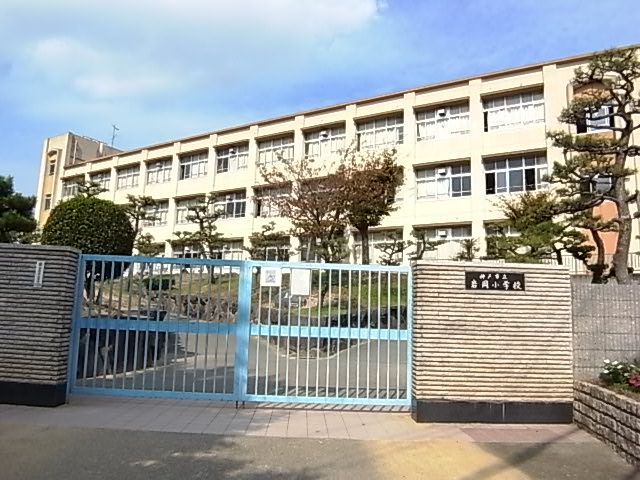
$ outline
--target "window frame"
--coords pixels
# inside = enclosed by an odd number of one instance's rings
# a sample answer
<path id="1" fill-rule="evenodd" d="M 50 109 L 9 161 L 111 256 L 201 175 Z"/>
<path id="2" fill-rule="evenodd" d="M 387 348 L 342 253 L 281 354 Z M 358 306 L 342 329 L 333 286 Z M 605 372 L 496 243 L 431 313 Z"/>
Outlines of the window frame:
<path id="1" fill-rule="evenodd" d="M 294 134 L 274 137 L 257 141 L 257 158 L 256 162 L 258 166 L 265 165 L 274 164 L 282 160 L 287 161 L 293 160 L 294 156 Z M 282 155 L 276 155 L 278 151 L 282 151 Z"/>
<path id="2" fill-rule="evenodd" d="M 356 123 L 356 134 L 357 150 L 361 151 L 373 149 L 393 147 L 404 144 L 404 121 L 403 114 L 397 114 L 395 115 L 389 115 L 367 120 L 361 120 Z M 362 140 L 369 137 L 373 139 L 371 143 Z M 392 119 L 394 123 L 389 123 Z M 390 136 L 394 138 L 389 139 Z"/>
<path id="3" fill-rule="evenodd" d="M 530 154 L 526 155 L 520 155 L 484 160 L 483 165 L 485 173 L 485 195 L 521 193 L 529 191 L 539 191 L 548 188 L 548 182 L 543 180 L 548 172 L 548 165 L 546 155 L 542 154 Z M 522 188 L 516 189 L 512 183 L 516 176 L 512 173 L 522 171 L 521 177 L 520 175 Z M 527 172 L 533 172 L 534 188 L 527 188 L 532 184 L 527 181 Z M 494 178 L 489 182 L 490 175 Z M 504 188 L 498 185 L 504 183 Z M 521 165 L 516 165 L 518 161 Z"/>
<path id="4" fill-rule="evenodd" d="M 376 263 L 384 254 L 381 250 L 375 249 L 376 245 L 382 245 L 390 243 L 394 240 L 391 236 L 395 235 L 397 241 L 403 241 L 403 231 L 396 229 L 388 229 L 369 232 L 368 237 L 369 235 L 369 258 L 372 263 Z M 362 239 L 359 233 L 355 232 L 353 235 L 353 253 L 356 260 L 361 261 L 363 253 L 362 244 Z M 402 263 L 404 259 L 404 251 L 395 254 L 393 258 L 397 262 Z"/>
<path id="5" fill-rule="evenodd" d="M 216 156 L 216 174 L 227 173 L 233 173 L 241 171 L 245 171 L 248 169 L 249 147 L 247 143 L 243 145 L 234 145 L 216 148 L 215 152 Z M 226 168 L 221 168 L 221 161 L 226 161 Z"/>
<path id="6" fill-rule="evenodd" d="M 415 111 L 416 123 L 416 139 L 418 142 L 442 139 L 469 134 L 470 132 L 470 118 L 469 103 L 456 104 L 427 109 L 423 109 Z M 433 124 L 433 135 L 427 135 L 429 124 Z M 445 133 L 439 134 L 443 129 L 438 128 L 439 122 L 441 126 L 446 125 L 446 129 Z M 452 109 L 461 109 L 456 113 L 451 113 Z M 445 109 L 445 115 L 440 115 L 440 111 Z M 458 129 L 453 129 L 452 126 L 457 124 L 454 122 L 457 122 Z M 433 121 L 428 115 L 433 114 Z M 421 128 L 424 133 L 421 136 Z M 465 126 L 467 128 L 459 128 Z"/>
<path id="7" fill-rule="evenodd" d="M 175 225 L 188 225 L 196 222 L 189 222 L 186 218 L 189 214 L 189 207 L 197 206 L 205 203 L 206 198 L 202 196 L 193 197 L 178 199 L 175 202 Z"/>
<path id="8" fill-rule="evenodd" d="M 334 126 L 332 127 L 327 127 L 310 131 L 304 133 L 304 146 L 305 158 L 320 158 L 340 154 L 345 150 L 346 130 L 346 126 Z M 326 135 L 322 134 L 326 131 Z M 315 150 L 312 152 L 309 150 Z"/>
<path id="9" fill-rule="evenodd" d="M 492 132 L 525 127 L 545 122 L 546 113 L 544 91 L 537 89 L 516 93 L 491 96 L 482 100 L 483 106 L 484 132 Z M 522 114 L 525 107 L 532 109 L 535 115 L 536 107 L 541 107 L 541 116 L 532 115 L 533 120 L 524 120 Z M 518 113 L 518 122 L 513 121 L 516 108 Z M 498 118 L 503 120 L 491 122 L 491 118 Z M 530 100 L 525 99 L 526 96 L 530 96 Z M 512 115 L 511 121 L 509 121 L 509 115 Z"/>
<path id="10" fill-rule="evenodd" d="M 104 170 L 99 172 L 91 173 L 89 178 L 91 182 L 100 185 L 100 187 L 107 191 L 111 190 L 110 189 L 110 182 L 112 174 L 111 170 Z M 100 177 L 97 181 L 96 177 Z"/>
<path id="11" fill-rule="evenodd" d="M 243 218 L 246 216 L 246 209 L 247 199 L 246 190 L 236 190 L 232 191 L 226 192 L 216 194 L 213 205 L 214 212 L 218 213 L 220 219 Z M 230 205 L 232 211 L 230 215 L 230 208 Z"/>
<path id="12" fill-rule="evenodd" d="M 277 205 L 271 199 L 291 195 L 291 186 L 288 187 L 272 187 L 254 188 L 254 193 L 253 204 L 254 209 L 253 214 L 254 218 L 277 218 L 281 216 Z M 266 214 L 262 214 L 266 211 Z"/>
<path id="13" fill-rule="evenodd" d="M 152 227 L 163 226 L 167 225 L 168 220 L 169 202 L 168 200 L 164 200 L 160 201 L 156 201 L 155 205 L 147 206 L 145 209 L 146 211 L 154 216 L 159 217 L 152 221 L 146 220 L 143 221 L 143 227 Z"/>
<path id="14" fill-rule="evenodd" d="M 208 155 L 208 151 L 202 151 L 181 155 L 179 158 L 179 181 L 206 177 L 208 174 L 208 166 L 209 160 Z"/>
<path id="15" fill-rule="evenodd" d="M 84 181 L 84 177 L 76 177 L 68 179 L 62 179 L 62 197 L 63 199 L 71 197 L 78 195 L 78 189 L 80 184 Z"/>
<path id="16" fill-rule="evenodd" d="M 173 165 L 173 161 L 170 157 L 169 159 L 165 159 L 155 160 L 147 163 L 146 180 L 146 185 L 153 185 L 158 184 L 167 183 L 171 182 L 171 177 Z M 151 181 L 151 176 L 155 176 L 155 180 Z M 160 165 L 160 167 L 153 167 L 156 165 Z M 162 178 L 161 180 L 158 178 Z"/>
<path id="17" fill-rule="evenodd" d="M 49 194 L 45 194 L 43 198 L 43 205 L 42 209 L 43 211 L 47 211 L 51 210 L 52 204 L 52 195 L 50 192 Z"/>
<path id="18" fill-rule="evenodd" d="M 415 169 L 416 187 L 416 201 L 422 201 L 437 200 L 459 198 L 472 195 L 472 180 L 471 167 L 470 163 L 454 163 L 456 164 L 436 165 L 431 167 L 426 166 Z M 440 180 L 447 180 L 447 194 L 441 194 L 439 190 Z M 458 192 L 453 191 L 454 179 L 459 179 L 460 184 L 460 188 Z M 434 195 L 429 194 L 429 184 L 435 184 Z M 420 195 L 421 185 L 424 185 L 425 195 Z M 466 179 L 468 182 L 468 189 L 463 188 Z M 460 173 L 454 173 L 454 169 L 461 169 Z M 446 169 L 446 173 L 442 176 L 441 169 Z M 425 176 L 420 176 L 421 172 L 425 172 Z M 433 176 L 427 175 L 433 171 Z"/>
<path id="19" fill-rule="evenodd" d="M 116 190 L 124 190 L 136 188 L 139 186 L 140 169 L 140 165 L 127 166 L 129 167 L 118 168 L 116 171 Z"/>

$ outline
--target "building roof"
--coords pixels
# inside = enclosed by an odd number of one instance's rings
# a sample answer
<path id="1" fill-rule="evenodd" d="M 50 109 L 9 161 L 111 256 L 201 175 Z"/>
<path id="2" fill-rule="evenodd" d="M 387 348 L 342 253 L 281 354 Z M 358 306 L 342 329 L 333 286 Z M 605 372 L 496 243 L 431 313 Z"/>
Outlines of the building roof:
<path id="1" fill-rule="evenodd" d="M 454 79 L 372 96 L 297 112 L 290 114 L 282 115 L 252 122 L 210 131 L 198 134 L 118 152 L 114 154 L 89 160 L 89 161 L 71 166 L 72 167 L 79 166 L 89 163 L 106 160 L 117 156 L 137 153 L 143 150 L 169 146 L 177 142 L 191 141 L 204 138 L 214 134 L 226 133 L 249 128 L 254 125 L 263 125 L 293 119 L 298 116 L 320 113 L 344 107 L 348 105 L 368 103 L 397 97 L 412 92 L 420 92 L 444 87 L 448 87 L 478 79 L 484 79 L 523 72 L 538 69 L 548 65 L 566 64 L 583 62 L 595 54 L 605 51 L 601 50 L 588 53 L 556 59 L 474 75 Z M 640 44 L 624 46 L 617 48 L 640 48 Z"/>

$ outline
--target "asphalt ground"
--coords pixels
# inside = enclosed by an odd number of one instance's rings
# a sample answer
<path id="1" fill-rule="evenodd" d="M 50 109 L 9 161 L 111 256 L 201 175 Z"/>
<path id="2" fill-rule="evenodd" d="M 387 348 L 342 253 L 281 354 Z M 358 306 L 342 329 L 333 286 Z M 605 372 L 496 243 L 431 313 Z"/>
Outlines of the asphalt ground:
<path id="1" fill-rule="evenodd" d="M 231 436 L 158 432 L 42 425 L 2 422 L 0 426 L 0 480 L 46 480 L 103 479 L 107 480 L 170 479 L 344 479 L 353 480 L 408 479 L 441 480 L 530 479 L 623 480 L 640 479 L 640 469 L 627 464 L 606 446 L 598 442 L 564 442 L 559 439 L 541 443 L 503 442 L 469 442 L 447 439 L 416 441 L 353 440 Z"/>

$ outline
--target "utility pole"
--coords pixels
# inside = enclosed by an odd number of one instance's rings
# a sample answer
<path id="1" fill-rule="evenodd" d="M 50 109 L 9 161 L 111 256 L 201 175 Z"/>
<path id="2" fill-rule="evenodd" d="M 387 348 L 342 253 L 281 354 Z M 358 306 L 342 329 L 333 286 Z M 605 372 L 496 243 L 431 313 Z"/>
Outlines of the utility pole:
<path id="1" fill-rule="evenodd" d="M 111 147 L 115 146 L 114 145 L 114 141 L 117 134 L 116 132 L 120 130 L 119 129 L 115 124 L 112 124 L 112 132 L 111 143 Z"/>

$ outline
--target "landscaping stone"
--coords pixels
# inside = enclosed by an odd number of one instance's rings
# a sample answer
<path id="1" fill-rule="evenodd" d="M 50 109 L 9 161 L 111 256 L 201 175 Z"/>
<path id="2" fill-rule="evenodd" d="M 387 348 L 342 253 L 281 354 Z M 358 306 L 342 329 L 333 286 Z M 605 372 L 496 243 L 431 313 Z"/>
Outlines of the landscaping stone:
<path id="1" fill-rule="evenodd" d="M 576 424 L 610 446 L 627 461 L 633 464 L 640 464 L 640 415 L 640 402 L 602 387 L 586 382 L 578 382 L 575 386 L 574 409 L 574 420 Z"/>

